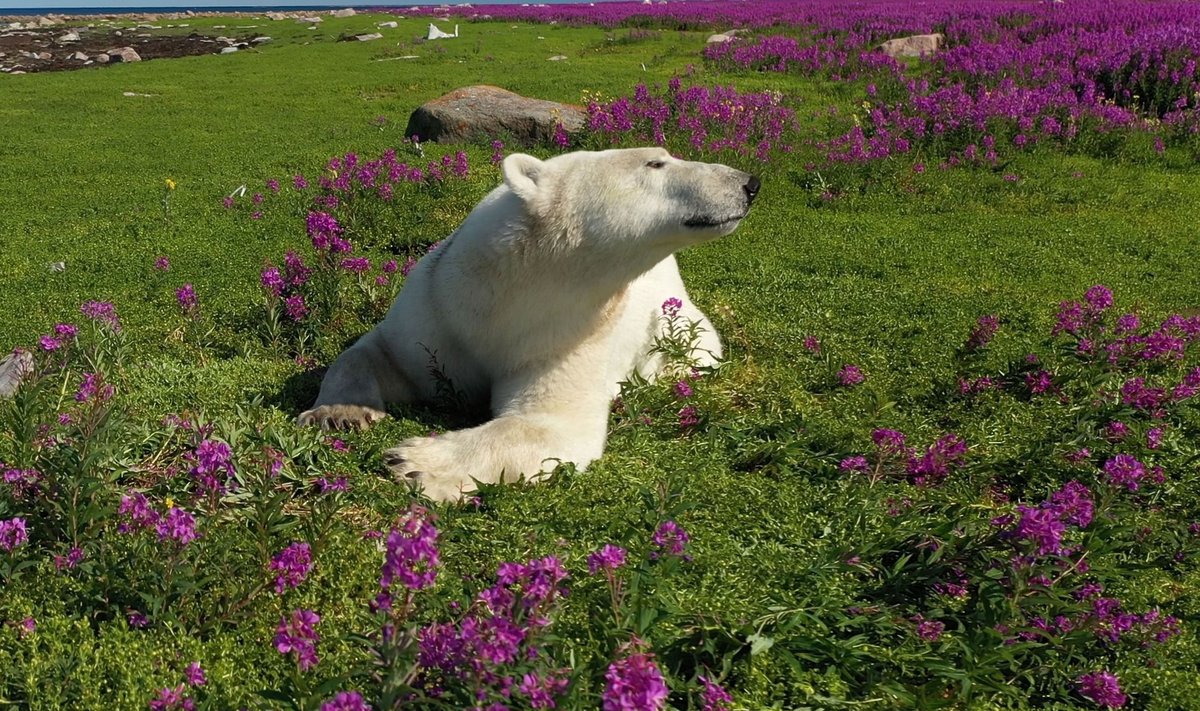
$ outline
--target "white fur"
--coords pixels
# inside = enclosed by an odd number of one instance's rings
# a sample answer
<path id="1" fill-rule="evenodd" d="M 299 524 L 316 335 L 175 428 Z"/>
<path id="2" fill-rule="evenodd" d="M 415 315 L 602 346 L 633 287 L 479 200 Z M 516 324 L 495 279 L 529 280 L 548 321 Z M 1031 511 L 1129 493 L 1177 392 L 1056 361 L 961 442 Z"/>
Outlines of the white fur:
<path id="1" fill-rule="evenodd" d="M 434 365 L 470 400 L 489 405 L 495 418 L 478 427 L 405 441 L 384 454 L 391 470 L 420 482 L 431 499 L 455 500 L 480 482 L 535 478 L 567 460 L 582 469 L 603 453 L 610 400 L 631 372 L 652 378 L 662 366 L 648 351 L 664 324 L 660 306 L 671 296 L 683 301 L 682 317 L 699 321 L 704 330 L 694 356 L 707 365 L 722 356 L 721 342 L 707 318 L 688 299 L 673 253 L 681 248 L 733 232 L 748 209 L 756 188 L 745 188 L 752 176 L 726 166 L 677 160 L 660 148 L 568 153 L 545 161 L 523 154 L 510 155 L 503 163 L 504 183 L 487 195 L 452 235 L 416 265 L 384 321 L 342 354 L 329 370 L 314 408 L 299 415 L 300 424 L 363 428 L 384 416 L 385 403 L 433 400 L 437 393 Z"/>

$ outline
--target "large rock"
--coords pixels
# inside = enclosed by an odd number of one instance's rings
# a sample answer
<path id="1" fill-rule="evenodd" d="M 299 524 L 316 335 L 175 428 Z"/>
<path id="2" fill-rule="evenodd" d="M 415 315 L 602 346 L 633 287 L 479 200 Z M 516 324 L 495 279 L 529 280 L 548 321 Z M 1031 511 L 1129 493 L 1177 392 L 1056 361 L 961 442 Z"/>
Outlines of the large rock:
<path id="1" fill-rule="evenodd" d="M 490 141 L 500 137 L 509 136 L 526 146 L 549 142 L 553 135 L 556 123 L 560 121 L 568 132 L 579 130 L 583 126 L 586 114 L 582 107 L 525 97 L 494 86 L 480 85 L 458 89 L 431 101 L 420 107 L 411 115 L 404 135 L 409 137 L 416 135 L 423 141 L 450 143 L 477 141 Z"/>
<path id="2" fill-rule="evenodd" d="M 121 62 L 125 63 L 142 61 L 140 55 L 131 47 L 124 47 L 107 50 L 111 62 Z"/>
<path id="3" fill-rule="evenodd" d="M 940 49 L 944 42 L 944 36 L 940 33 L 917 35 L 889 40 L 878 46 L 882 51 L 892 57 L 917 57 L 928 54 L 932 54 Z"/>
<path id="4" fill-rule="evenodd" d="M 329 13 L 333 17 L 343 18 L 355 16 L 357 14 L 355 10 L 351 8 L 346 8 L 344 9 L 334 10 Z"/>
<path id="5" fill-rule="evenodd" d="M 9 398 L 13 396 L 24 378 L 32 372 L 34 364 L 32 355 L 26 351 L 15 351 L 0 359 L 0 398 Z"/>
<path id="6" fill-rule="evenodd" d="M 711 35 L 706 39 L 708 44 L 724 43 L 732 41 L 740 35 L 744 34 L 748 31 L 744 29 L 734 29 L 725 32 Z"/>

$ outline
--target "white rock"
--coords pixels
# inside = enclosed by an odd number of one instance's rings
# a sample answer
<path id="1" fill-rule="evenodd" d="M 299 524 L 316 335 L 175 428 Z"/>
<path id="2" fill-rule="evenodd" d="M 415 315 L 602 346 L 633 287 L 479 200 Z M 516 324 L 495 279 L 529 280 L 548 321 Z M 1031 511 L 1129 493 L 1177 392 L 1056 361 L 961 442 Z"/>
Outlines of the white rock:
<path id="1" fill-rule="evenodd" d="M 560 61 L 568 59 L 568 57 L 561 55 L 557 55 L 549 57 L 548 61 Z"/>
<path id="2" fill-rule="evenodd" d="M 237 47 L 229 46 L 230 47 L 225 47 L 221 49 L 220 54 L 231 54 L 239 51 Z"/>
<path id="3" fill-rule="evenodd" d="M 261 36 L 253 38 L 251 42 L 254 44 L 261 44 L 271 42 L 272 38 L 268 36 Z"/>
<path id="4" fill-rule="evenodd" d="M 351 8 L 346 8 L 344 9 L 334 10 L 329 13 L 333 17 L 343 18 L 355 16 L 357 14 L 355 10 Z"/>
<path id="5" fill-rule="evenodd" d="M 82 52 L 76 51 L 70 58 L 80 61 L 87 61 L 90 59 L 88 55 Z"/>
<path id="6" fill-rule="evenodd" d="M 80 40 L 80 36 L 74 32 L 69 32 L 65 34 L 60 36 L 56 40 L 57 42 L 62 43 L 76 42 Z"/>
<path id="7" fill-rule="evenodd" d="M 392 21 L 388 22 L 384 22 L 378 23 L 377 27 L 384 28 L 397 28 L 399 23 Z"/>
<path id="8" fill-rule="evenodd" d="M 107 64 L 111 60 L 110 56 L 106 53 L 102 53 L 97 55 L 93 58 L 96 63 L 101 64 Z"/>
<path id="9" fill-rule="evenodd" d="M 361 42 L 382 39 L 384 35 L 377 33 L 369 33 L 367 34 L 356 35 L 355 39 Z"/>
<path id="10" fill-rule="evenodd" d="M 116 49 L 109 50 L 108 53 L 110 60 L 116 62 L 138 62 L 142 60 L 139 54 L 131 47 L 124 47 Z"/>

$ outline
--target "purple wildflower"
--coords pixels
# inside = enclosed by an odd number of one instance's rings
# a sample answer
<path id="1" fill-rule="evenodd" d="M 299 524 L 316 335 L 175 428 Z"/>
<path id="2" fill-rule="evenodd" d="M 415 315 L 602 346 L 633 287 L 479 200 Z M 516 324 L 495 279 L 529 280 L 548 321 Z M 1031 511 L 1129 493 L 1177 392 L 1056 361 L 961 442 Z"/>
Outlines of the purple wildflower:
<path id="1" fill-rule="evenodd" d="M 280 296 L 285 286 L 280 270 L 276 267 L 272 266 L 268 266 L 261 271 L 260 282 L 263 288 L 269 293 L 276 297 Z"/>
<path id="2" fill-rule="evenodd" d="M 15 517 L 7 520 L 0 520 L 0 548 L 6 552 L 10 552 L 28 542 L 28 536 L 26 526 L 26 519 L 19 517 Z"/>
<path id="3" fill-rule="evenodd" d="M 113 304 L 109 302 L 90 301 L 84 303 L 81 307 L 81 313 L 85 316 L 94 321 L 102 323 L 108 326 L 113 332 L 120 332 L 121 328 L 119 318 Z"/>
<path id="4" fill-rule="evenodd" d="M 370 262 L 368 258 L 362 257 L 346 258 L 341 261 L 341 268 L 351 273 L 360 274 L 364 273 L 370 269 Z"/>
<path id="5" fill-rule="evenodd" d="M 668 694 L 668 689 L 660 671 L 653 660 L 653 655 L 646 652 L 634 651 L 611 663 L 605 675 L 606 684 L 602 696 L 602 707 L 604 711 L 656 711 L 664 707 Z M 636 648 L 636 641 L 629 646 Z"/>
<path id="6" fill-rule="evenodd" d="M 78 547 L 72 547 L 65 556 L 55 555 L 53 560 L 56 570 L 71 569 L 75 568 L 85 558 L 84 551 Z"/>
<path id="7" fill-rule="evenodd" d="M 178 542 L 181 546 L 186 546 L 198 537 L 195 528 L 195 519 L 192 514 L 179 507 L 173 507 L 168 511 L 167 515 L 159 520 L 156 526 L 156 531 L 160 540 L 172 539 Z"/>
<path id="8" fill-rule="evenodd" d="M 316 648 L 319 637 L 314 628 L 321 618 L 312 610 L 298 609 L 292 612 L 290 616 L 281 618 L 274 640 L 274 646 L 281 655 L 293 654 L 301 671 L 305 671 L 319 663 Z"/>
<path id="9" fill-rule="evenodd" d="M 304 542 L 294 542 L 274 556 L 270 565 L 271 570 L 279 572 L 275 584 L 275 590 L 277 594 L 282 594 L 285 589 L 298 587 L 303 582 L 313 566 L 310 545 Z"/>
<path id="10" fill-rule="evenodd" d="M 194 687 L 204 686 L 207 682 L 206 674 L 199 661 L 193 661 L 185 668 L 185 676 L 187 684 Z"/>
<path id="11" fill-rule="evenodd" d="M 599 550 L 589 555 L 587 561 L 589 573 L 594 575 L 601 570 L 616 570 L 625 564 L 627 551 L 623 548 L 611 544 L 607 544 Z"/>
<path id="12" fill-rule="evenodd" d="M 331 699 L 323 703 L 320 707 L 320 711 L 371 711 L 371 707 L 358 692 L 350 691 L 340 691 Z"/>
<path id="13" fill-rule="evenodd" d="M 289 317 L 296 322 L 302 321 L 309 312 L 302 295 L 300 294 L 295 294 L 284 299 L 285 309 Z"/>
<path id="14" fill-rule="evenodd" d="M 524 674 L 518 687 L 519 692 L 529 699 L 531 709 L 556 709 L 556 697 L 562 694 L 567 688 L 569 684 L 569 679 L 557 676 L 552 673 L 543 677 L 535 673 Z"/>
<path id="15" fill-rule="evenodd" d="M 117 515 L 123 519 L 118 525 L 118 532 L 125 533 L 135 532 L 156 526 L 159 520 L 159 515 L 150 508 L 147 498 L 142 493 L 132 492 L 121 497 Z"/>
<path id="16" fill-rule="evenodd" d="M 42 335 L 39 340 L 39 347 L 46 352 L 53 352 L 59 350 L 63 345 L 60 341 L 49 335 Z"/>
<path id="17" fill-rule="evenodd" d="M 843 459 L 839 464 L 839 470 L 845 473 L 857 472 L 860 473 L 866 473 L 871 469 L 868 461 L 865 456 L 855 455 Z"/>
<path id="18" fill-rule="evenodd" d="M 691 405 L 683 407 L 677 414 L 680 429 L 688 429 L 694 427 L 699 424 L 700 420 L 697 409 Z"/>
<path id="19" fill-rule="evenodd" d="M 969 351 L 977 351 L 989 345 L 999 327 L 999 317 L 995 315 L 985 315 L 978 318 L 976 326 L 972 331 L 965 345 L 965 349 Z"/>
<path id="20" fill-rule="evenodd" d="M 879 451 L 884 454 L 896 454 L 903 453 L 907 451 L 905 444 L 906 440 L 906 436 L 901 432 L 895 430 L 883 428 L 879 428 L 872 432 L 872 440 Z"/>
<path id="21" fill-rule="evenodd" d="M 329 250 L 333 247 L 335 238 L 339 238 L 342 232 L 342 228 L 334 217 L 325 212 L 310 212 L 306 219 L 306 229 L 314 247 L 319 251 Z"/>
<path id="22" fill-rule="evenodd" d="M 149 702 L 149 711 L 194 711 L 196 702 L 186 695 L 186 686 L 181 684 L 173 688 L 169 687 L 161 689 L 157 697 Z"/>
<path id="23" fill-rule="evenodd" d="M 130 627 L 137 629 L 143 629 L 149 625 L 149 619 L 145 614 L 139 611 L 131 611 L 127 613 L 127 621 Z"/>
<path id="24" fill-rule="evenodd" d="M 821 349 L 820 341 L 814 336 L 808 335 L 802 341 L 802 347 L 810 353 L 815 355 L 820 353 Z"/>
<path id="25" fill-rule="evenodd" d="M 1103 285 L 1094 285 L 1088 289 L 1085 295 L 1085 299 L 1092 310 L 1096 312 L 1101 312 L 1106 310 L 1112 306 L 1114 302 L 1112 291 L 1107 287 Z"/>
<path id="26" fill-rule="evenodd" d="M 1126 454 L 1117 454 L 1106 462 L 1103 466 L 1105 478 L 1109 483 L 1115 486 L 1123 486 L 1130 491 L 1137 491 L 1141 481 L 1146 475 L 1145 466 L 1133 456 Z"/>
<path id="27" fill-rule="evenodd" d="M 1050 508 L 1038 508 L 1026 506 L 1018 506 L 1018 510 L 1021 515 L 1014 531 L 1016 537 L 1033 542 L 1036 546 L 1037 555 L 1058 555 L 1062 549 L 1062 537 L 1066 529 L 1066 525 L 1060 518 L 1058 512 Z"/>
<path id="28" fill-rule="evenodd" d="M 928 620 L 919 614 L 909 619 L 916 624 L 916 631 L 919 638 L 928 642 L 934 642 L 941 638 L 945 628 L 944 623 L 934 620 Z"/>
<path id="29" fill-rule="evenodd" d="M 433 524 L 432 517 L 424 507 L 413 506 L 391 530 L 386 542 L 386 552 L 379 585 L 387 592 L 396 581 L 410 590 L 420 590 L 431 586 L 435 580 L 440 563 L 437 545 L 438 530 Z"/>
<path id="30" fill-rule="evenodd" d="M 1045 370 L 1040 370 L 1034 373 L 1026 374 L 1025 378 L 1026 384 L 1031 394 L 1042 394 L 1052 390 L 1054 386 L 1051 374 Z"/>
<path id="31" fill-rule="evenodd" d="M 1126 313 L 1116 319 L 1115 332 L 1118 334 L 1129 333 L 1137 330 L 1141 325 L 1139 317 L 1136 313 Z"/>
<path id="32" fill-rule="evenodd" d="M 725 689 L 715 682 L 704 676 L 700 676 L 699 679 L 703 688 L 701 695 L 701 711 L 729 711 L 730 705 L 733 701 L 732 697 Z"/>
<path id="33" fill-rule="evenodd" d="M 668 318 L 673 318 L 677 316 L 683 304 L 679 298 L 671 297 L 664 301 L 661 307 L 662 314 Z"/>
<path id="34" fill-rule="evenodd" d="M 193 312 L 198 305 L 198 298 L 191 283 L 187 283 L 176 290 L 176 296 L 178 304 L 185 314 L 189 314 Z"/>
<path id="35" fill-rule="evenodd" d="M 950 467 L 958 465 L 967 452 L 967 445 L 957 434 L 949 433 L 939 438 L 921 457 L 911 457 L 906 469 L 912 482 L 920 486 L 938 484 L 950 474 Z"/>
<path id="36" fill-rule="evenodd" d="M 656 559 L 663 555 L 687 558 L 684 553 L 686 545 L 689 541 L 689 536 L 686 531 L 673 520 L 661 522 L 652 536 L 651 541 L 656 550 L 652 551 L 651 558 Z"/>
<path id="37" fill-rule="evenodd" d="M 679 399 L 687 399 L 693 395 L 693 390 L 689 383 L 685 380 L 676 382 L 673 389 L 675 397 Z"/>
<path id="38" fill-rule="evenodd" d="M 307 180 L 303 175 L 298 174 L 293 176 L 293 185 L 296 190 L 303 190 L 308 188 L 309 184 Z"/>
<path id="39" fill-rule="evenodd" d="M 158 271 L 165 272 L 170 271 L 170 262 L 168 257 L 164 255 L 157 257 L 154 263 L 154 269 Z"/>
<path id="40" fill-rule="evenodd" d="M 838 373 L 839 383 L 844 386 L 852 386 L 860 384 L 865 381 L 865 376 L 860 368 L 855 365 L 845 365 Z"/>
<path id="41" fill-rule="evenodd" d="M 1101 707 L 1111 709 L 1123 707 L 1127 701 L 1127 696 L 1121 691 L 1118 678 L 1106 671 L 1098 671 L 1087 674 L 1081 675 L 1076 681 L 1080 694 L 1084 697 Z"/>

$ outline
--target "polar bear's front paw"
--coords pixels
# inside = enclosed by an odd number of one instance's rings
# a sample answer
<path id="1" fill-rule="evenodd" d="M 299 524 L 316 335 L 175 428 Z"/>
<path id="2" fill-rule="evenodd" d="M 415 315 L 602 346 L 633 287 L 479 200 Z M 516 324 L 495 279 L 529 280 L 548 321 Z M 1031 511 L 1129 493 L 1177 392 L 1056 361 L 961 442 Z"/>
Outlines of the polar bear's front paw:
<path id="1" fill-rule="evenodd" d="M 463 469 L 463 463 L 454 444 L 442 438 L 427 437 L 411 439 L 396 447 L 386 450 L 383 455 L 385 465 L 399 480 L 412 482 L 421 488 L 426 496 L 435 501 L 450 502 L 456 501 L 476 488 L 470 474 Z"/>
<path id="2" fill-rule="evenodd" d="M 296 420 L 300 426 L 318 425 L 325 431 L 350 429 L 365 430 L 386 416 L 384 412 L 365 406 L 341 404 L 323 405 L 301 413 Z"/>

